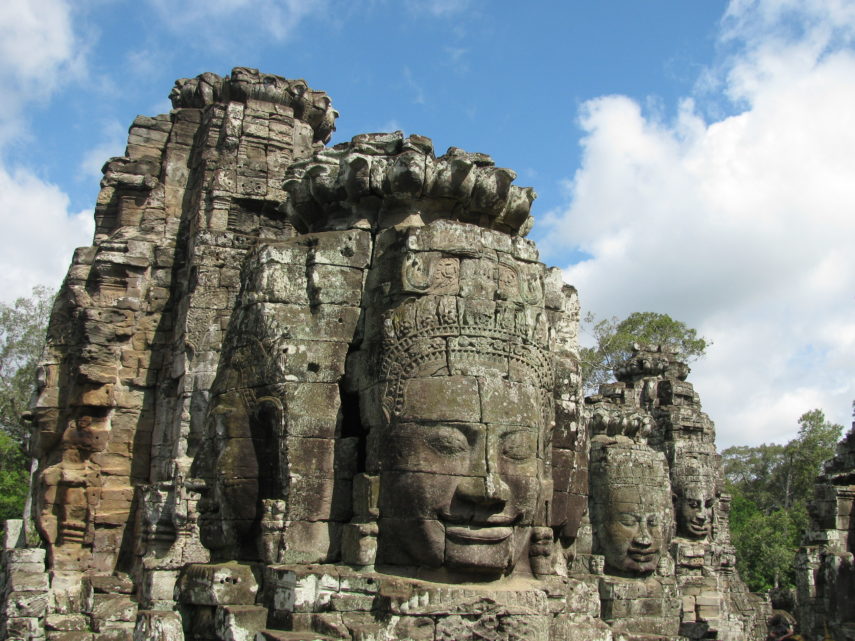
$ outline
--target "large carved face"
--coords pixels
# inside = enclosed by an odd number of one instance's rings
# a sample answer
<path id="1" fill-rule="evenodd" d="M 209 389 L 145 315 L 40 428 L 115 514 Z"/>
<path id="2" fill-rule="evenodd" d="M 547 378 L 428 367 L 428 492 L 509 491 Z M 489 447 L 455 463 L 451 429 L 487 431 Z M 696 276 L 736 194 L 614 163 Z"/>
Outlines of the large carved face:
<path id="1" fill-rule="evenodd" d="M 688 484 L 676 498 L 676 516 L 679 534 L 692 539 L 702 539 L 708 536 L 711 531 L 715 498 L 713 491 L 702 484 Z"/>
<path id="2" fill-rule="evenodd" d="M 648 486 L 617 486 L 609 489 L 606 510 L 606 520 L 601 541 L 606 565 L 614 570 L 636 574 L 647 574 L 656 569 L 661 554 L 668 542 L 668 536 L 671 525 L 670 516 L 660 496 L 660 492 Z"/>
<path id="3" fill-rule="evenodd" d="M 405 384 L 402 411 L 383 434 L 380 512 L 380 562 L 413 567 L 444 568 L 459 574 L 495 577 L 512 572 L 526 546 L 541 496 L 542 460 L 540 455 L 539 402 L 533 387 L 460 376 L 412 379 Z M 486 387 L 501 394 L 496 385 L 509 387 L 504 397 L 520 401 L 513 411 L 503 413 L 499 402 L 482 410 Z"/>

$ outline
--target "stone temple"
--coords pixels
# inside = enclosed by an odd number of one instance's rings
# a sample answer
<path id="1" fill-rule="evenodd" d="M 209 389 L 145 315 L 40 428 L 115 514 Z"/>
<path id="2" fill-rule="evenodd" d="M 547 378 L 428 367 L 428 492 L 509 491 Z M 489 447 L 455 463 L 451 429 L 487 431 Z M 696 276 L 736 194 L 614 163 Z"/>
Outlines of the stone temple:
<path id="1" fill-rule="evenodd" d="M 736 572 L 712 423 L 701 410 L 684 365 L 662 348 L 641 346 L 597 395 L 584 400 L 579 373 L 577 294 L 556 269 L 544 267 L 531 240 L 533 189 L 514 185 L 515 172 L 495 166 L 489 156 L 453 148 L 438 157 L 428 137 L 369 133 L 327 148 L 337 115 L 328 96 L 297 81 L 236 67 L 228 78 L 209 73 L 175 83 L 170 114 L 134 120 L 125 155 L 105 163 L 93 245 L 77 250 L 55 306 L 31 420 L 38 466 L 32 486 L 37 543 L 10 521 L 3 550 L 3 609 L 0 638 L 69 641 L 159 640 L 413 640 L 650 641 L 763 639 L 769 605 L 747 591 Z"/>

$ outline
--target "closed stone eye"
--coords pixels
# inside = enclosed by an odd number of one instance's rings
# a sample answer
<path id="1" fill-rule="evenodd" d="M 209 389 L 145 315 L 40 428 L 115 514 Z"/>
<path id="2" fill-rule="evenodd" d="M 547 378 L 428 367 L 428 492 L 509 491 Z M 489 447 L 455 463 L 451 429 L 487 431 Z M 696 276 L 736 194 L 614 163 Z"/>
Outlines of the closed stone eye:
<path id="1" fill-rule="evenodd" d="M 506 457 L 515 460 L 525 460 L 531 458 L 535 453 L 535 449 L 530 431 L 520 430 L 519 431 L 508 433 L 502 436 L 502 454 Z"/>
<path id="2" fill-rule="evenodd" d="M 444 430 L 429 435 L 426 439 L 427 444 L 438 453 L 443 455 L 450 456 L 461 454 L 470 450 L 469 443 L 465 436 L 457 430 L 444 429 Z"/>

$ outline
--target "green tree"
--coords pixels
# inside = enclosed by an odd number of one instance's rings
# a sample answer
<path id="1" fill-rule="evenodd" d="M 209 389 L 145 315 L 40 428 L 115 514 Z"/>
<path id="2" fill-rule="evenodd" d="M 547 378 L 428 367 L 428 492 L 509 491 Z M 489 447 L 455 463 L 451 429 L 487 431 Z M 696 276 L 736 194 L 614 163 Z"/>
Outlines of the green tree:
<path id="1" fill-rule="evenodd" d="M 737 551 L 737 565 L 741 577 L 752 591 L 758 592 L 781 586 L 794 587 L 794 570 L 793 561 L 801 535 L 806 524 L 807 514 L 803 508 L 781 509 L 766 513 L 739 490 L 733 492 L 730 527 L 732 540 Z"/>
<path id="2" fill-rule="evenodd" d="M 36 369 L 45 344 L 46 329 L 55 293 L 42 285 L 33 288 L 31 297 L 17 299 L 12 306 L 0 302 L 0 428 L 23 447 L 29 430 L 20 417 L 29 407 L 35 383 Z"/>
<path id="3" fill-rule="evenodd" d="M 653 345 L 658 344 L 668 346 L 683 360 L 690 362 L 702 356 L 710 343 L 706 338 L 699 337 L 696 330 L 688 327 L 685 323 L 672 319 L 669 315 L 652 312 L 634 312 L 621 321 L 616 317 L 598 320 L 594 314 L 589 312 L 583 320 L 583 331 L 590 333 L 597 343 L 594 347 L 585 347 L 580 350 L 582 373 L 586 393 L 596 392 L 600 385 L 612 379 L 612 372 L 615 367 L 629 357 L 634 343 Z"/>
<path id="4" fill-rule="evenodd" d="M 29 472 L 27 463 L 29 428 L 20 416 L 29 408 L 35 384 L 37 365 L 44 347 L 47 325 L 54 295 L 49 289 L 40 286 L 33 288 L 31 298 L 19 298 L 11 306 L 0 302 L 0 527 L 7 518 L 21 518 L 28 492 Z"/>
<path id="5" fill-rule="evenodd" d="M 807 505 L 813 494 L 814 483 L 824 461 L 832 457 L 843 430 L 842 426 L 827 421 L 823 412 L 815 408 L 799 417 L 799 434 L 785 445 L 765 444 L 756 447 L 740 446 L 728 448 L 721 453 L 727 490 L 732 496 L 730 523 L 731 537 L 737 551 L 737 567 L 751 590 L 760 591 L 779 586 L 793 587 L 793 559 L 809 521 Z"/>
<path id="6" fill-rule="evenodd" d="M 779 486 L 771 481 L 773 477 L 783 465 L 786 446 L 778 444 L 762 444 L 758 446 L 732 446 L 721 452 L 724 474 L 730 493 L 736 496 L 736 487 L 742 496 L 749 497 L 754 505 L 767 512 L 776 507 L 780 507 L 782 494 Z"/>
<path id="7" fill-rule="evenodd" d="M 812 498 L 816 477 L 821 471 L 822 463 L 834 455 L 836 445 L 843 433 L 843 426 L 827 421 L 823 411 L 815 409 L 803 414 L 799 419 L 799 429 L 798 436 L 786 445 L 784 453 L 785 463 L 773 480 L 782 486 L 781 506 L 787 508 L 800 504 L 806 504 Z"/>
<path id="8" fill-rule="evenodd" d="M 0 430 L 0 530 L 5 519 L 20 518 L 28 490 L 28 477 L 27 460 L 20 447 L 9 435 Z"/>

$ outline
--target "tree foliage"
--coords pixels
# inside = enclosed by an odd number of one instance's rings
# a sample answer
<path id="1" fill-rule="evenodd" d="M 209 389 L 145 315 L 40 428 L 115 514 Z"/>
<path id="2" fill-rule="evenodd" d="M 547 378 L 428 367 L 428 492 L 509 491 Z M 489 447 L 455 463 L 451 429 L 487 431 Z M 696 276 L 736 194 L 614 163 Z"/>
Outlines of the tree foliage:
<path id="1" fill-rule="evenodd" d="M 737 551 L 737 565 L 741 577 L 752 591 L 766 591 L 779 586 L 793 587 L 794 583 L 794 573 L 793 560 L 803 531 L 807 524 L 807 513 L 804 507 L 774 510 L 769 513 L 762 511 L 752 499 L 736 489 L 733 494 L 730 525 L 732 539 Z"/>
<path id="2" fill-rule="evenodd" d="M 798 548 L 802 534 L 808 523 L 807 505 L 813 494 L 814 483 L 824 461 L 832 457 L 844 429 L 841 425 L 828 422 L 820 409 L 805 412 L 799 419 L 798 435 L 785 445 L 765 444 L 756 447 L 738 446 L 727 448 L 721 453 L 727 490 L 732 496 L 730 523 L 731 536 L 737 551 L 737 564 L 741 575 L 751 589 L 756 591 L 767 590 L 773 587 L 794 585 L 793 559 Z"/>
<path id="3" fill-rule="evenodd" d="M 27 426 L 21 421 L 21 414 L 29 408 L 35 383 L 36 369 L 44 347 L 46 329 L 54 296 L 54 292 L 42 286 L 33 287 L 31 298 L 18 298 L 12 306 L 0 302 L 0 428 L 22 447 L 28 434 Z"/>
<path id="4" fill-rule="evenodd" d="M 815 482 L 823 463 L 834 455 L 837 442 L 842 438 L 843 426 L 829 422 L 821 410 L 815 409 L 802 415 L 799 419 L 799 429 L 798 436 L 786 445 L 784 455 L 786 464 L 776 479 L 782 487 L 781 503 L 783 507 L 790 507 L 799 503 L 807 503 L 812 497 Z"/>
<path id="5" fill-rule="evenodd" d="M 34 287 L 30 298 L 18 298 L 12 306 L 0 302 L 0 529 L 6 519 L 21 517 L 28 489 L 28 470 L 26 450 L 29 427 L 21 420 L 21 414 L 29 408 L 35 384 L 37 365 L 44 349 L 46 329 L 54 294 L 46 287 Z"/>
<path id="6" fill-rule="evenodd" d="M 28 479 L 27 460 L 18 444 L 6 433 L 0 431 L 0 530 L 5 519 L 20 518 L 28 489 Z"/>
<path id="7" fill-rule="evenodd" d="M 669 347 L 685 362 L 690 362 L 702 356 L 710 343 L 706 338 L 699 337 L 696 330 L 688 327 L 685 323 L 672 319 L 669 315 L 652 312 L 634 312 L 621 321 L 616 317 L 598 320 L 594 314 L 588 313 L 583 320 L 583 331 L 589 332 L 596 341 L 595 347 L 585 347 L 580 350 L 582 373 L 586 393 L 596 392 L 600 384 L 611 381 L 614 368 L 629 357 L 634 343 L 653 345 L 657 344 Z"/>

